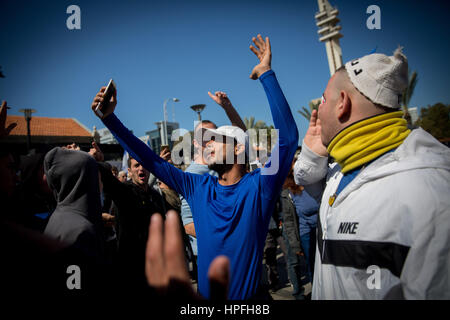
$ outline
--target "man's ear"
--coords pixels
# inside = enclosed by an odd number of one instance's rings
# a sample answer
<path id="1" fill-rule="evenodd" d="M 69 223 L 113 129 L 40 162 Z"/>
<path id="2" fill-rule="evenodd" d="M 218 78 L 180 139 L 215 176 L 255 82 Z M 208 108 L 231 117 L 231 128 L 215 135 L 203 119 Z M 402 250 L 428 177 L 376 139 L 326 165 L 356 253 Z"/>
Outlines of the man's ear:
<path id="1" fill-rule="evenodd" d="M 349 95 L 346 91 L 342 90 L 341 90 L 338 104 L 337 109 L 337 116 L 340 122 L 344 122 L 348 120 L 350 118 L 352 109 L 352 103 Z"/>

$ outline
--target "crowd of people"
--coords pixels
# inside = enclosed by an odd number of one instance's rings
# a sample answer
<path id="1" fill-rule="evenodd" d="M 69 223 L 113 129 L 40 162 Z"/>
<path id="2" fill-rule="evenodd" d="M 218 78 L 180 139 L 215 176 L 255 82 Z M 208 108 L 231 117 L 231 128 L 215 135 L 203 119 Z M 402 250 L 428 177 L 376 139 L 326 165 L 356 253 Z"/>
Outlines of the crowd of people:
<path id="1" fill-rule="evenodd" d="M 184 170 L 173 164 L 170 150 L 164 148 L 159 155 L 131 133 L 114 114 L 117 103 L 117 90 L 108 101 L 104 99 L 105 87 L 101 88 L 93 100 L 91 109 L 101 106 L 101 120 L 128 153 L 128 172 L 120 171 L 106 162 L 99 146 L 94 141 L 89 152 L 82 151 L 74 144 L 23 156 L 19 160 L 4 142 L 0 154 L 0 178 L 2 207 L 0 241 L 6 260 L 1 267 L 2 275 L 6 275 L 3 288 L 15 292 L 48 290 L 70 294 L 93 292 L 145 293 L 160 298 L 231 300 L 271 300 L 270 293 L 281 287 L 276 255 L 279 246 L 283 253 L 294 299 L 309 299 L 304 285 L 312 283 L 312 299 L 450 299 L 450 201 L 447 195 L 450 188 L 450 150 L 420 128 L 410 130 L 399 109 L 400 97 L 407 83 L 408 65 L 406 56 L 398 48 L 392 56 L 375 53 L 348 62 L 333 75 L 327 84 L 319 109 L 312 112 L 308 130 L 299 147 L 299 133 L 290 108 L 271 66 L 272 54 L 269 39 L 257 35 L 250 48 L 259 61 L 250 74 L 252 80 L 259 79 L 266 93 L 278 137 L 268 159 L 258 168 L 250 168 L 250 146 L 246 126 L 226 94 L 220 91 L 208 94 L 226 113 L 231 124 L 218 127 L 213 121 L 203 120 L 194 127 L 193 152 L 191 164 Z M 67 268 L 74 265 L 82 269 L 81 290 L 69 290 Z M 7 104 L 3 101 L 0 117 L 0 139 L 7 139 L 15 125 L 5 128 Z M 192 282 L 197 282 L 197 291 L 193 289 Z"/>

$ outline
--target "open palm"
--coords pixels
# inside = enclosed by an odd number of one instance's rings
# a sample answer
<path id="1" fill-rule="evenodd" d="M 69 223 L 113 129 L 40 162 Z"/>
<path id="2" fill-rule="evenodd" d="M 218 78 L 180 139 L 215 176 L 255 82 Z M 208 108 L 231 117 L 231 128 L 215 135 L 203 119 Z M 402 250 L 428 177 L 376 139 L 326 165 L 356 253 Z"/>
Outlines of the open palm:
<path id="1" fill-rule="evenodd" d="M 269 38 L 267 37 L 263 40 L 262 36 L 259 33 L 256 38 L 253 36 L 252 40 L 256 46 L 250 45 L 250 49 L 258 58 L 260 62 L 259 64 L 255 66 L 251 73 L 250 78 L 254 80 L 258 79 L 260 75 L 267 71 L 271 69 L 271 48 Z"/>
<path id="2" fill-rule="evenodd" d="M 304 143 L 313 151 L 318 154 L 322 156 L 327 156 L 328 154 L 326 147 L 323 145 L 321 137 L 321 123 L 319 118 L 318 120 L 318 115 L 317 110 L 313 110 L 311 115 L 309 127 L 304 138 Z"/>

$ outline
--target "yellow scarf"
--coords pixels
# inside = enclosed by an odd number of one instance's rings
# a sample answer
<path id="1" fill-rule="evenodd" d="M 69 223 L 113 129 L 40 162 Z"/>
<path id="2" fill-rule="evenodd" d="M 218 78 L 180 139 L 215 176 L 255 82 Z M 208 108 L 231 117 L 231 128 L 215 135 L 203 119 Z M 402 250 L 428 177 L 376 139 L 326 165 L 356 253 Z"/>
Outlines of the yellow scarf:
<path id="1" fill-rule="evenodd" d="M 351 125 L 343 130 L 333 138 L 327 149 L 328 153 L 337 161 L 340 166 L 343 173 L 359 167 L 373 160 L 386 152 L 395 148 L 401 144 L 409 134 L 410 130 L 408 129 L 406 120 L 402 118 L 403 112 L 397 111 L 383 114 L 365 119 Z"/>

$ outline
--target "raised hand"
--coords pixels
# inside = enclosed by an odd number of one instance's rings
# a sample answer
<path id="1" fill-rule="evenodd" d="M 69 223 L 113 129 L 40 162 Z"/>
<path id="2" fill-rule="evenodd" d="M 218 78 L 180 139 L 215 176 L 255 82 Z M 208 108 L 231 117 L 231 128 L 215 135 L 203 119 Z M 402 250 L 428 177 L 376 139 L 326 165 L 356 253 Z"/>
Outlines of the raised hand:
<path id="1" fill-rule="evenodd" d="M 89 151 L 89 154 L 94 157 L 95 160 L 99 162 L 105 161 L 104 160 L 104 155 L 103 153 L 95 141 L 92 142 L 92 147 Z"/>
<path id="2" fill-rule="evenodd" d="M 218 104 L 224 108 L 228 107 L 232 105 L 226 93 L 221 91 L 216 91 L 214 95 L 212 93 L 208 91 L 208 95 Z"/>
<path id="3" fill-rule="evenodd" d="M 271 69 L 271 48 L 269 38 L 267 37 L 263 40 L 262 36 L 259 33 L 256 38 L 254 37 L 251 39 L 256 46 L 250 45 L 250 49 L 258 58 L 260 62 L 259 64 L 255 66 L 251 73 L 250 78 L 254 80 L 258 79 L 263 73 Z"/>
<path id="4" fill-rule="evenodd" d="M 164 160 L 170 163 L 172 163 L 171 156 L 171 151 L 167 148 L 163 148 L 160 153 L 160 157 Z"/>
<path id="5" fill-rule="evenodd" d="M 191 284 L 186 264 L 181 235 L 181 226 L 176 211 L 169 210 L 164 223 L 161 215 L 157 213 L 152 215 L 149 231 L 149 235 L 147 243 L 145 270 L 148 284 L 156 289 L 162 295 L 169 295 L 171 299 L 201 299 L 201 297 L 194 292 Z M 211 298 L 218 300 L 225 300 L 227 288 L 229 280 L 229 260 L 225 257 L 219 256 L 211 263 L 208 274 L 211 285 Z"/>
<path id="6" fill-rule="evenodd" d="M 227 115 L 232 125 L 241 128 L 244 132 L 247 130 L 245 125 L 240 116 L 236 110 L 231 103 L 226 93 L 221 91 L 216 91 L 214 95 L 210 92 L 208 90 L 208 95 L 218 104 L 223 108 Z"/>
<path id="7" fill-rule="evenodd" d="M 17 123 L 12 123 L 6 128 L 5 128 L 7 113 L 7 102 L 5 101 L 3 101 L 1 106 L 0 113 L 0 138 L 4 137 L 9 135 L 12 130 L 17 126 Z"/>
<path id="8" fill-rule="evenodd" d="M 115 89 L 113 93 L 113 94 L 109 102 L 108 103 L 108 107 L 106 104 L 102 109 L 103 117 L 100 118 L 102 119 L 106 118 L 109 115 L 113 113 L 117 104 L 117 93 Z M 104 98 L 103 100 L 104 91 L 106 90 L 106 86 L 102 86 L 100 90 L 96 95 L 91 105 L 91 108 L 98 117 L 101 117 L 95 112 L 96 106 L 97 108 L 98 103 L 103 103 Z"/>
<path id="9" fill-rule="evenodd" d="M 309 127 L 304 138 L 304 143 L 313 151 L 318 154 L 322 156 L 328 156 L 327 148 L 323 145 L 321 137 L 321 123 L 319 118 L 318 120 L 318 114 L 317 110 L 313 110 L 311 114 L 310 122 Z"/>

